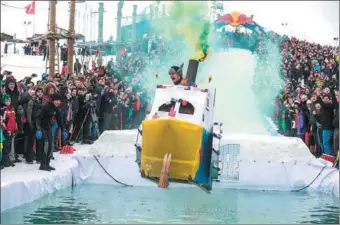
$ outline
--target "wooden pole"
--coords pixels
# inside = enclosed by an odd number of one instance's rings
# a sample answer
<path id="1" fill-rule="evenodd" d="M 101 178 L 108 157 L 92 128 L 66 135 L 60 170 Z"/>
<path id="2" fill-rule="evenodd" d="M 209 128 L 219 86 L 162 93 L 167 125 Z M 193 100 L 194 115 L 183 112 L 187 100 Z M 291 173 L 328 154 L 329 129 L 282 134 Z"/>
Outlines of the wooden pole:
<path id="1" fill-rule="evenodd" d="M 33 19 L 33 31 L 32 38 L 34 36 L 35 32 L 35 24 L 36 16 L 36 12 L 34 12 Z M 35 4 L 35 3 L 34 2 L 34 4 Z"/>
<path id="2" fill-rule="evenodd" d="M 55 40 L 54 36 L 56 33 L 56 0 L 50 0 L 50 27 L 49 31 L 50 35 L 49 40 L 49 77 L 51 80 L 54 76 L 55 72 Z"/>
<path id="3" fill-rule="evenodd" d="M 86 27 L 87 21 L 86 23 L 87 15 L 87 5 L 85 2 L 85 12 L 83 14 L 83 19 L 82 24 L 84 38 L 83 41 L 84 43 L 86 38 L 87 32 L 86 34 L 86 29 L 87 25 Z"/>
<path id="4" fill-rule="evenodd" d="M 132 21 L 132 39 L 133 43 L 132 52 L 135 53 L 136 43 L 137 36 L 136 35 L 136 29 L 137 13 L 137 5 L 133 5 Z"/>
<path id="5" fill-rule="evenodd" d="M 97 42 L 99 43 L 103 43 L 103 24 L 104 16 L 103 18 L 104 10 L 104 3 L 100 2 L 99 4 L 98 13 L 98 37 Z"/>
<path id="6" fill-rule="evenodd" d="M 89 38 L 90 36 L 89 41 L 92 41 L 92 33 L 93 35 L 92 29 L 93 23 L 92 18 L 93 12 L 92 14 L 92 9 L 90 9 L 90 29 Z"/>
<path id="7" fill-rule="evenodd" d="M 118 2 L 117 19 L 117 33 L 116 42 L 118 43 L 118 47 L 116 55 L 116 60 L 119 64 L 121 58 L 120 55 L 121 42 L 121 25 L 122 13 L 122 9 L 125 1 L 121 0 Z"/>
<path id="8" fill-rule="evenodd" d="M 70 3 L 70 12 L 69 23 L 69 27 L 68 46 L 68 70 L 69 74 L 72 73 L 73 73 L 73 51 L 75 35 L 75 28 L 74 30 L 75 22 L 75 10 L 76 4 L 75 0 L 71 0 Z"/>

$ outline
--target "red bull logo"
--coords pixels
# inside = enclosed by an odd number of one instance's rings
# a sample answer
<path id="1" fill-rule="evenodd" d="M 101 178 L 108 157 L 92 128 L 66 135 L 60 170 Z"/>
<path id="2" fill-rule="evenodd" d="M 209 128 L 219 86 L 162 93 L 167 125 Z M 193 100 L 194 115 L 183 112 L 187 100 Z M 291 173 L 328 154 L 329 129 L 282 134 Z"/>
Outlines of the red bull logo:
<path id="1" fill-rule="evenodd" d="M 217 16 L 218 22 L 222 23 L 226 23 L 227 24 L 236 27 L 245 24 L 254 24 L 253 19 L 253 15 L 252 15 L 249 17 L 244 14 L 240 14 L 239 12 L 232 12 L 227 14 L 226 14 L 222 16 L 219 15 Z"/>

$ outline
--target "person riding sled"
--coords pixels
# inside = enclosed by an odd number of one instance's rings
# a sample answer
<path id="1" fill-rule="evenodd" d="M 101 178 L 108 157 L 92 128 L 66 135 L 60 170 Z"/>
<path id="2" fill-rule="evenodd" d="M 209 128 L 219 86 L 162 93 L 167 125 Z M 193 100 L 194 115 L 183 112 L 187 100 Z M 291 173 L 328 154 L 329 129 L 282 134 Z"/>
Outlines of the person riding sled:
<path id="1" fill-rule="evenodd" d="M 205 43 L 197 43 L 196 48 L 196 52 L 194 56 L 190 59 L 188 65 L 188 69 L 186 78 L 183 78 L 183 69 L 184 63 L 181 64 L 181 66 L 173 66 L 169 68 L 168 75 L 169 73 L 171 79 L 176 87 L 177 85 L 190 86 L 195 86 L 196 77 L 198 70 L 199 63 L 205 61 L 209 54 L 209 46 Z"/>
<path id="2" fill-rule="evenodd" d="M 183 78 L 183 68 L 184 64 L 180 65 L 182 66 L 173 66 L 169 68 L 168 74 L 169 74 L 171 79 L 176 86 L 179 85 L 186 85 L 186 79 Z"/>

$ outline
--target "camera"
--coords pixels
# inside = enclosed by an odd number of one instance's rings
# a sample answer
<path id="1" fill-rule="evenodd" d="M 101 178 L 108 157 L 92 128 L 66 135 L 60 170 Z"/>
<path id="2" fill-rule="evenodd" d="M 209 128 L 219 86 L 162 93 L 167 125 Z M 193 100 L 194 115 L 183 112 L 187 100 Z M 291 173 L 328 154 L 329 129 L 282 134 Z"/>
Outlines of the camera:
<path id="1" fill-rule="evenodd" d="M 91 93 L 89 93 L 85 95 L 84 106 L 85 109 L 89 109 L 97 107 L 96 106 L 96 102 Z"/>
<path id="2" fill-rule="evenodd" d="M 93 108 L 97 107 L 96 106 L 96 102 L 92 100 L 90 101 L 85 103 L 84 108 L 88 109 Z"/>

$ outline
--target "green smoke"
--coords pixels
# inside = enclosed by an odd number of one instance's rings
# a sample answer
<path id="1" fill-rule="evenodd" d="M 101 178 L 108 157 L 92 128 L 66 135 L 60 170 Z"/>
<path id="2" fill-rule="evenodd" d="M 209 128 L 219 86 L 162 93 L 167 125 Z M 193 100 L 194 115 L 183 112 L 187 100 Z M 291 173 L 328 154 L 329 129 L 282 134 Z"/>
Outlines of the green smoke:
<path id="1" fill-rule="evenodd" d="M 156 20 L 150 21 L 152 30 L 151 34 L 161 35 L 167 46 L 171 45 L 169 51 L 171 52 L 175 49 L 179 49 L 181 54 L 174 54 L 166 52 L 164 56 L 162 65 L 149 65 L 147 70 L 149 74 L 147 77 L 146 83 L 152 88 L 157 84 L 172 84 L 167 73 L 169 68 L 174 65 L 178 66 L 183 63 L 187 66 L 188 60 L 194 56 L 199 50 L 206 54 L 209 47 L 208 38 L 209 36 L 210 24 L 208 20 L 209 13 L 208 12 L 209 7 L 206 2 L 175 1 L 168 4 L 168 16 L 165 18 L 161 18 Z M 156 79 L 155 73 L 158 73 L 158 79 Z"/>
<path id="2" fill-rule="evenodd" d="M 208 14 L 208 7 L 206 2 L 196 2 L 176 1 L 171 3 L 169 7 L 169 16 L 153 26 L 156 32 L 161 35 L 167 40 L 171 40 L 178 39 L 185 42 L 187 46 L 186 50 L 193 54 L 199 46 L 201 49 L 206 51 L 208 44 L 208 38 L 210 26 L 209 25 L 209 21 L 207 20 Z"/>

